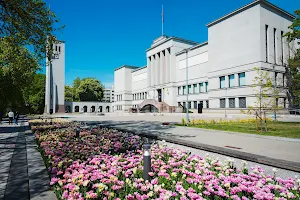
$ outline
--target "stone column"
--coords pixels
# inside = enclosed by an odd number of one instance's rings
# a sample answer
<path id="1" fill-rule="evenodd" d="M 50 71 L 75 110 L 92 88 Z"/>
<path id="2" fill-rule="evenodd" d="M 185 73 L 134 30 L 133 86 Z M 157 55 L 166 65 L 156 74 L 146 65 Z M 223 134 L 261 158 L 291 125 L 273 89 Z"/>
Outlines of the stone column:
<path id="1" fill-rule="evenodd" d="M 149 56 L 147 59 L 147 86 L 150 87 L 151 85 L 151 61 Z"/>
<path id="2" fill-rule="evenodd" d="M 151 62 L 151 86 L 154 86 L 155 84 L 155 80 L 154 82 L 155 78 L 155 66 L 156 64 L 155 55 L 152 55 Z"/>
<path id="3" fill-rule="evenodd" d="M 160 79 L 159 83 L 162 84 L 164 84 L 164 75 L 165 61 L 165 57 L 163 51 L 161 51 L 160 54 L 160 73 L 159 71 L 160 75 Z"/>
<path id="4" fill-rule="evenodd" d="M 166 68 L 165 79 L 165 83 L 169 83 L 170 81 L 170 53 L 168 49 L 166 49 L 165 52 Z"/>
<path id="5" fill-rule="evenodd" d="M 156 82 L 155 80 L 156 85 L 159 85 L 160 77 L 160 53 L 157 53 L 156 56 L 156 74 L 155 72 L 156 79 L 155 77 Z"/>

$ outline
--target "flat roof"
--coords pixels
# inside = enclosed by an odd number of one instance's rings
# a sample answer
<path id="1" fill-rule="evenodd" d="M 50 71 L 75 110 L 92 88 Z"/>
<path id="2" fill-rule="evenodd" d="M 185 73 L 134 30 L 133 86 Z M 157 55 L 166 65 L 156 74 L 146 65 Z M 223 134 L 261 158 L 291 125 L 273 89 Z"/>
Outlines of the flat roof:
<path id="1" fill-rule="evenodd" d="M 142 67 L 137 68 L 139 69 L 135 69 L 131 72 L 135 72 L 138 71 L 147 67 L 148 66 L 144 66 Z"/>
<path id="2" fill-rule="evenodd" d="M 140 67 L 135 66 L 126 65 L 122 65 L 122 66 L 114 70 L 115 71 L 119 70 L 119 69 L 123 68 L 136 69 Z"/>
<path id="3" fill-rule="evenodd" d="M 187 49 L 189 50 L 193 50 L 203 46 L 208 45 L 208 41 L 207 41 L 205 42 L 204 42 L 200 44 L 193 46 Z M 186 49 L 183 50 L 175 54 L 176 56 L 182 54 L 186 52 Z"/>
<path id="4" fill-rule="evenodd" d="M 165 39 L 166 40 L 164 40 L 161 42 L 157 42 L 157 44 L 155 44 L 146 50 L 147 51 L 148 51 L 158 46 L 167 42 L 171 40 L 173 40 L 188 44 L 195 45 L 200 44 L 197 42 L 193 42 L 195 41 L 188 40 L 181 38 L 173 36 L 168 37 L 167 35 Z"/>
<path id="5" fill-rule="evenodd" d="M 262 4 L 274 9 L 275 10 L 284 15 L 291 20 L 294 20 L 295 18 L 296 17 L 292 14 L 282 9 L 271 3 L 266 0 L 256 0 L 238 9 L 233 11 L 226 15 L 214 21 L 207 24 L 206 26 L 209 27 L 214 25 L 237 14 L 250 8 L 259 4 Z"/>

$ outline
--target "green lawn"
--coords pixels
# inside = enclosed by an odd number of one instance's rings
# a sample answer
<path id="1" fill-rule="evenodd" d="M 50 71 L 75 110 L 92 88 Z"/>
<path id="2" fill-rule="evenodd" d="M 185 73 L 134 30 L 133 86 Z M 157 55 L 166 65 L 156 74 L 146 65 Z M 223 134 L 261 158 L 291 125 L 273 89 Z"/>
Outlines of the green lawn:
<path id="1" fill-rule="evenodd" d="M 290 122 L 268 122 L 267 127 L 268 125 L 268 132 L 264 132 L 258 131 L 257 132 L 255 123 L 241 123 L 221 124 L 216 124 L 196 125 L 190 125 L 190 127 L 194 127 L 207 129 L 211 129 L 227 131 L 246 133 L 261 135 L 274 136 L 293 138 L 299 138 L 300 140 L 300 123 Z M 181 126 L 183 125 L 178 125 Z"/>

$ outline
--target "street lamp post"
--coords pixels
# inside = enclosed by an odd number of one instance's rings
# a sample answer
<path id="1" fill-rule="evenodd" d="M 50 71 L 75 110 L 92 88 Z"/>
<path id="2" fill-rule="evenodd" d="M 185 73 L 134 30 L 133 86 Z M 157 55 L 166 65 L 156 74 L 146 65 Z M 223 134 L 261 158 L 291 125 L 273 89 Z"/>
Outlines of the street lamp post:
<path id="1" fill-rule="evenodd" d="M 276 99 L 276 94 L 275 96 L 276 92 L 276 76 L 275 67 L 273 64 L 274 78 L 274 87 L 273 85 L 274 92 L 273 90 L 274 94 L 274 118 L 275 122 L 277 119 L 277 115 L 276 110 L 277 106 Z"/>
<path id="2" fill-rule="evenodd" d="M 186 120 L 188 125 L 189 123 L 189 111 L 188 96 L 189 91 L 188 84 L 188 49 L 186 49 Z"/>
<path id="3" fill-rule="evenodd" d="M 227 93 L 227 86 L 225 89 L 225 117 L 227 120 L 227 109 L 226 105 Z"/>

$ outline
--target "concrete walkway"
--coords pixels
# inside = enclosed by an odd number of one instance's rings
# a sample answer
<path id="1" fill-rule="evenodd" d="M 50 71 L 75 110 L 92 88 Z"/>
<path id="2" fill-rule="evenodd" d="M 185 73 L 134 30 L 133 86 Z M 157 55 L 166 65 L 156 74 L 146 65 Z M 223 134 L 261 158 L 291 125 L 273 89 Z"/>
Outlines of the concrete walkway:
<path id="1" fill-rule="evenodd" d="M 18 125 L 9 125 L 5 122 L 0 125 L 0 199 L 14 200 L 17 199 L 21 200 L 34 199 L 44 199 L 49 200 L 56 199 L 55 194 L 50 189 L 49 183 L 50 183 L 48 174 L 41 156 L 36 147 L 33 135 L 29 129 L 28 124 L 25 120 L 20 120 Z"/>
<path id="2" fill-rule="evenodd" d="M 300 150 L 300 139 L 294 139 L 266 136 L 262 136 L 249 134 L 220 131 L 195 128 L 181 127 L 169 125 L 170 126 L 163 126 L 161 122 L 137 121 L 102 121 L 101 125 L 118 129 L 120 130 L 133 132 L 137 134 L 154 137 L 158 139 L 174 143 L 204 150 L 255 162 L 263 164 L 270 165 L 280 168 L 300 172 L 300 158 L 299 154 Z"/>

